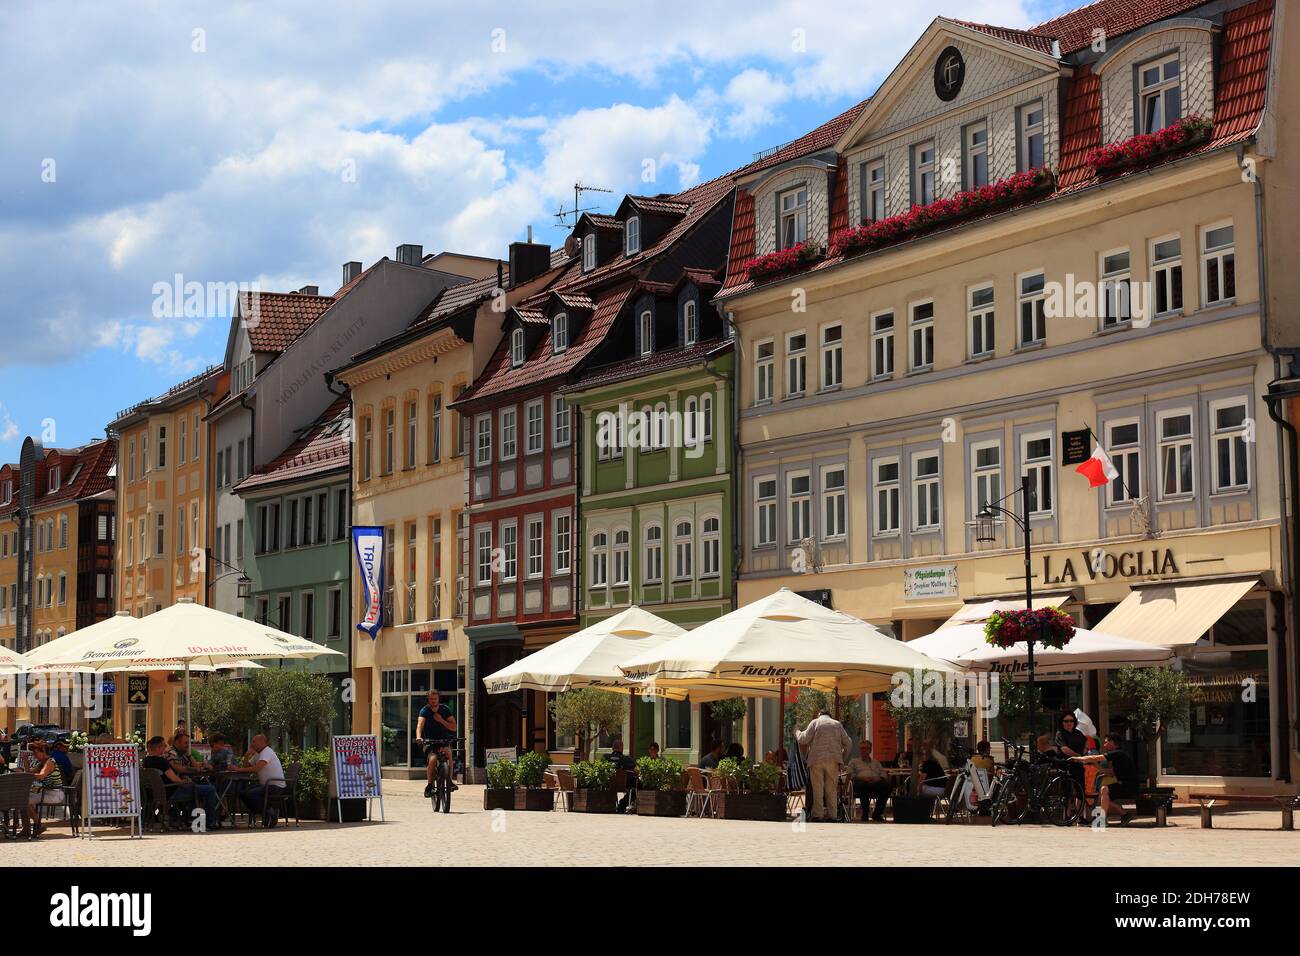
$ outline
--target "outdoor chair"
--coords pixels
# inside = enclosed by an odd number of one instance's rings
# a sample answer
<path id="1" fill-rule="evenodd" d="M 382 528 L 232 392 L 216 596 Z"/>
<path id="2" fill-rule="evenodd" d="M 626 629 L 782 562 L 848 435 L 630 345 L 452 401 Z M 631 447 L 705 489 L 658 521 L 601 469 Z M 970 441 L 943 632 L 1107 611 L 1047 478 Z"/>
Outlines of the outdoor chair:
<path id="1" fill-rule="evenodd" d="M 34 775 L 29 773 L 12 772 L 0 776 L 0 822 L 4 823 L 0 831 L 6 837 L 17 838 L 19 825 L 26 827 L 24 819 L 29 803 L 29 797 Z"/>
<path id="2" fill-rule="evenodd" d="M 557 766 L 548 772 L 548 778 L 547 785 L 553 787 L 556 791 L 555 807 L 565 811 L 571 810 L 571 804 L 576 792 L 576 780 L 570 768 Z"/>
<path id="3" fill-rule="evenodd" d="M 291 814 L 297 827 L 302 826 L 299 810 L 299 786 L 301 782 L 301 766 L 297 763 L 290 763 L 284 769 L 285 776 L 278 782 L 274 780 L 268 781 L 265 809 L 274 811 L 281 817 L 287 820 Z M 292 805 L 292 814 L 287 813 L 286 807 Z"/>
<path id="4" fill-rule="evenodd" d="M 716 818 L 718 811 L 718 796 L 727 791 L 726 781 L 722 780 L 716 773 L 711 773 L 705 778 L 705 782 L 707 790 L 708 808 L 709 815 Z"/>
<path id="5" fill-rule="evenodd" d="M 178 798 L 168 793 L 162 773 L 154 769 L 141 767 L 140 778 L 144 805 L 142 809 L 142 827 L 153 820 L 155 813 L 161 831 L 173 828 L 170 817 L 172 810 L 182 810 L 193 805 L 193 799 Z"/>
<path id="6" fill-rule="evenodd" d="M 60 813 L 69 822 L 73 836 L 79 835 L 79 821 L 81 810 L 81 793 L 83 774 L 83 769 L 77 769 L 74 774 L 70 783 L 66 783 L 61 787 L 64 797 L 63 804 L 42 804 L 39 808 L 39 812 L 42 818 L 56 818 Z"/>
<path id="7" fill-rule="evenodd" d="M 685 771 L 686 789 L 687 794 L 685 815 L 689 817 L 693 815 L 703 817 L 711 808 L 711 802 L 709 792 L 702 773 L 698 767 L 686 767 Z"/>

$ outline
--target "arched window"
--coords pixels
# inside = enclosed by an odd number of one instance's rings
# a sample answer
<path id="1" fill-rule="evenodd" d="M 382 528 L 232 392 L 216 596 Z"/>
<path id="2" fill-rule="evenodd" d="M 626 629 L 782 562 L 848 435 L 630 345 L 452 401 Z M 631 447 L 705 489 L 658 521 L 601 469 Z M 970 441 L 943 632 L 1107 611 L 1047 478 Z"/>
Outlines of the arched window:
<path id="1" fill-rule="evenodd" d="M 645 556 L 644 579 L 647 583 L 657 583 L 662 581 L 663 557 L 663 532 L 660 524 L 649 524 L 645 530 Z"/>
<path id="2" fill-rule="evenodd" d="M 608 535 L 603 532 L 594 532 L 591 537 L 591 573 L 590 588 L 606 587 L 608 579 Z"/>
<path id="3" fill-rule="evenodd" d="M 514 328 L 511 334 L 511 363 L 512 367 L 519 367 L 524 363 L 525 357 L 525 340 L 522 328 Z"/>
<path id="4" fill-rule="evenodd" d="M 560 354 L 566 352 L 569 341 L 569 333 L 567 313 L 561 312 L 556 314 L 553 320 L 553 331 L 552 335 L 553 349 L 553 354 Z"/>
<path id="5" fill-rule="evenodd" d="M 626 529 L 619 529 L 614 532 L 613 563 L 613 585 L 618 586 L 627 586 L 630 582 L 630 532 Z"/>
<path id="6" fill-rule="evenodd" d="M 692 522 L 687 519 L 674 523 L 674 580 L 689 580 L 693 574 L 693 531 Z"/>
<path id="7" fill-rule="evenodd" d="M 701 577 L 717 577 L 720 573 L 720 519 L 715 516 L 708 516 L 702 521 L 701 542 L 702 562 Z"/>
<path id="8" fill-rule="evenodd" d="M 698 341 L 699 333 L 697 310 L 697 302 L 693 299 L 689 299 L 684 303 L 683 312 L 684 346 L 693 346 Z"/>

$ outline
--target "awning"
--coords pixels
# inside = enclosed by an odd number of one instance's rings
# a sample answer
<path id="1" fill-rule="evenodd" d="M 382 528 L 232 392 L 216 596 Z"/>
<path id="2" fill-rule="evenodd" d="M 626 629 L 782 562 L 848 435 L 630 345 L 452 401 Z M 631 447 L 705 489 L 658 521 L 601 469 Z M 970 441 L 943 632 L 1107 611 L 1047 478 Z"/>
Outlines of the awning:
<path id="1" fill-rule="evenodd" d="M 939 630 L 958 625 L 985 621 L 994 611 L 1017 610 L 1025 608 L 1024 599 L 999 598 L 990 600 L 980 599 L 969 601 L 938 628 Z M 1038 609 L 1050 607 L 1055 608 L 1069 601 L 1074 594 L 1071 590 L 1062 591 L 1033 595 L 1033 608 Z"/>
<path id="2" fill-rule="evenodd" d="M 1246 594 L 1258 584 L 1257 577 L 1162 584 L 1136 588 L 1097 625 L 1097 630 L 1151 644 L 1173 647 L 1192 645 Z"/>

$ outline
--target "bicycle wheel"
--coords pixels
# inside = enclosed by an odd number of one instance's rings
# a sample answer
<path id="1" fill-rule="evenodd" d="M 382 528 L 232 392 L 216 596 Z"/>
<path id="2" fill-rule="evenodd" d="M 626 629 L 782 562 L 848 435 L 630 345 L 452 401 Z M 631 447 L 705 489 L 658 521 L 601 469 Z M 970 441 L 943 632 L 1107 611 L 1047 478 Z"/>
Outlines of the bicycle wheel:
<path id="1" fill-rule="evenodd" d="M 1068 826 L 1076 824 L 1083 810 L 1084 797 L 1082 789 L 1074 779 L 1067 775 L 1058 775 L 1051 779 L 1041 794 L 1039 809 L 1043 820 L 1057 826 Z"/>
<path id="2" fill-rule="evenodd" d="M 993 808 L 994 823 L 1017 824 L 1023 822 L 1028 813 L 1030 801 L 1028 787 L 1023 775 L 1018 774 L 1006 778 Z"/>
<path id="3" fill-rule="evenodd" d="M 450 783 L 450 764 L 446 761 L 439 761 L 435 774 L 437 782 L 437 788 L 441 795 L 441 807 L 443 813 L 450 813 L 451 790 Z"/>
<path id="4" fill-rule="evenodd" d="M 965 774 L 961 773 L 954 782 L 944 818 L 945 824 L 951 824 L 956 814 L 959 804 L 964 804 L 965 798 L 965 789 L 969 780 Z"/>

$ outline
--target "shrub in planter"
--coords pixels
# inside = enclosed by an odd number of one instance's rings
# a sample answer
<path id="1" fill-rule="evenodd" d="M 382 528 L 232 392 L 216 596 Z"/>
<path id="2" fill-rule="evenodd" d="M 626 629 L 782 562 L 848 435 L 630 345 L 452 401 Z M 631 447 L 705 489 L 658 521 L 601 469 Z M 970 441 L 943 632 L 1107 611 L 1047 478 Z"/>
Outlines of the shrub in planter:
<path id="1" fill-rule="evenodd" d="M 681 788 L 683 774 L 682 765 L 674 759 L 667 757 L 650 758 L 643 757 L 637 760 L 638 784 L 637 811 L 638 815 L 681 816 L 685 814 L 686 791 Z"/>
<path id="2" fill-rule="evenodd" d="M 931 823 L 935 800 L 933 796 L 910 796 L 896 795 L 891 798 L 894 823 Z"/>
<path id="3" fill-rule="evenodd" d="M 302 804 L 298 809 L 303 817 L 314 819 L 323 819 L 328 788 L 328 778 L 331 756 L 330 751 L 324 748 L 292 748 L 287 752 L 285 764 L 296 763 L 300 765 L 300 779 L 298 791 Z"/>
<path id="4" fill-rule="evenodd" d="M 610 787 L 617 768 L 609 761 L 602 759 L 594 761 L 581 761 L 574 765 L 573 769 L 576 787 L 573 809 L 580 812 L 603 813 L 613 813 L 616 808 L 616 794 Z"/>
<path id="5" fill-rule="evenodd" d="M 780 821 L 785 819 L 787 811 L 786 794 L 778 792 L 781 771 L 774 764 L 762 763 L 755 764 L 729 758 L 719 762 L 718 775 L 728 784 L 724 792 L 715 795 L 717 816 L 724 819 L 738 819 Z M 723 764 L 733 765 L 724 770 Z"/>
<path id="6" fill-rule="evenodd" d="M 505 809 L 514 809 L 514 789 L 516 770 L 514 762 L 509 760 L 500 760 L 487 768 L 488 784 L 484 791 L 484 810 Z"/>
<path id="7" fill-rule="evenodd" d="M 549 755 L 530 751 L 521 756 L 515 766 L 515 794 L 514 809 L 531 810 L 553 810 L 554 791 L 542 789 L 549 764 Z"/>

